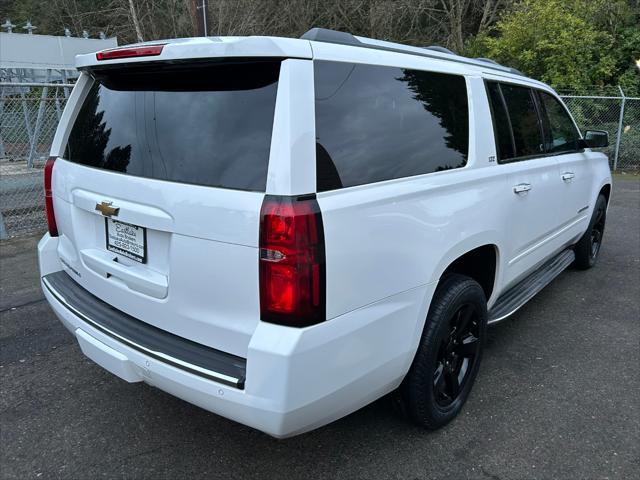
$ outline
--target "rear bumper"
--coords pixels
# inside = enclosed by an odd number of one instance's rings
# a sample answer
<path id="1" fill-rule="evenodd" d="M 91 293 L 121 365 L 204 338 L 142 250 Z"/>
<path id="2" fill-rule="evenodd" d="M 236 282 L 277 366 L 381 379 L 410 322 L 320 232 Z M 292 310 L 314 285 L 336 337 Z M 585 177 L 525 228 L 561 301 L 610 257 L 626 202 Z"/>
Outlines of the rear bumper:
<path id="1" fill-rule="evenodd" d="M 63 296 L 45 278 L 58 263 L 55 246 L 57 239 L 45 235 L 39 245 L 39 251 L 43 291 L 53 310 L 68 330 L 75 335 L 84 354 L 107 370 L 129 382 L 142 381 L 210 411 L 252 427 L 279 438 L 291 436 L 311 430 L 337 419 L 363 406 L 397 387 L 406 373 L 413 357 L 422 324 L 418 319 L 422 317 L 432 293 L 430 285 L 408 291 L 349 313 L 325 323 L 302 329 L 285 327 L 259 322 L 250 342 L 246 364 L 246 378 L 243 389 L 213 378 L 190 372 L 184 367 L 140 349 L 106 332 L 80 312 L 70 307 Z"/>
<path id="2" fill-rule="evenodd" d="M 42 287 L 62 305 L 81 321 L 120 343 L 151 357 L 197 376 L 201 376 L 243 390 L 246 371 L 246 363 L 245 359 L 206 346 L 180 337 L 136 319 L 102 301 L 80 286 L 64 270 L 42 276 Z"/>

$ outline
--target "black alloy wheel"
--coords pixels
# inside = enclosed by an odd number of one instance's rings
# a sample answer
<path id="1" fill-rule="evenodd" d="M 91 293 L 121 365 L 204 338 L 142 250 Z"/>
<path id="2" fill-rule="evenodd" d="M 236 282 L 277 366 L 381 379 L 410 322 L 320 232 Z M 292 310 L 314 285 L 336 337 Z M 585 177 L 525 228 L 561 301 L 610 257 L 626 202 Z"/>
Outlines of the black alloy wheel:
<path id="1" fill-rule="evenodd" d="M 587 230 L 578 242 L 574 245 L 573 249 L 575 254 L 574 266 L 579 269 L 588 269 L 594 266 L 601 251 L 606 222 L 607 208 L 607 199 L 601 194 L 597 199 Z"/>
<path id="2" fill-rule="evenodd" d="M 457 400 L 472 372 L 480 350 L 479 327 L 479 316 L 473 304 L 465 304 L 458 309 L 449 320 L 449 333 L 442 338 L 436 362 L 436 367 L 433 377 L 434 393 L 439 406 L 448 407 Z"/>
<path id="3" fill-rule="evenodd" d="M 440 282 L 433 296 L 421 338 L 412 364 L 403 382 L 394 398 L 396 406 L 414 422 L 428 429 L 436 429 L 448 423 L 458 415 L 469 395 L 480 366 L 487 323 L 486 297 L 483 288 L 473 279 L 467 276 L 452 273 L 446 275 Z"/>
<path id="4" fill-rule="evenodd" d="M 597 207 L 597 210 L 594 215 L 595 220 L 591 231 L 590 250 L 590 254 L 591 258 L 595 260 L 598 255 L 601 245 L 604 232 L 605 223 L 605 219 L 606 205 L 599 203 Z"/>

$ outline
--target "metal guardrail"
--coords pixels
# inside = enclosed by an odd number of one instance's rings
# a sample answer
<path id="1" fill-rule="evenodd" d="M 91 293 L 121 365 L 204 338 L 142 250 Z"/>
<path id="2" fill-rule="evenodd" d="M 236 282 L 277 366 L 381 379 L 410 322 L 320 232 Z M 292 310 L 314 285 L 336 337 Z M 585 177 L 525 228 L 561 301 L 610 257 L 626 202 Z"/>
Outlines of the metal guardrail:
<path id="1" fill-rule="evenodd" d="M 0 83 L 0 239 L 41 231 L 47 227 L 43 211 L 42 172 L 60 118 L 73 84 L 68 81 L 58 83 L 40 82 L 4 82 Z M 581 129 L 597 129 L 609 131 L 611 145 L 603 151 L 609 155 L 612 169 L 640 172 L 640 97 L 627 97 L 620 88 L 620 96 L 594 95 L 561 95 Z"/>

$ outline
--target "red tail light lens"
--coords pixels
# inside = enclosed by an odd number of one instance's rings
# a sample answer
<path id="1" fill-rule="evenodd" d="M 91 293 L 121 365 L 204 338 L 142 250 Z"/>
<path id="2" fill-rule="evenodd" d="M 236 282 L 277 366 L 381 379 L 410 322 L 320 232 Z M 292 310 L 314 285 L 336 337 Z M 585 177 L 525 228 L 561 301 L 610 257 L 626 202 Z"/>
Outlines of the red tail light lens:
<path id="1" fill-rule="evenodd" d="M 96 53 L 96 57 L 98 61 L 116 59 L 160 55 L 165 44 L 158 44 L 156 45 L 150 45 L 134 47 L 117 48 L 103 51 Z"/>
<path id="2" fill-rule="evenodd" d="M 263 321 L 297 327 L 304 327 L 326 320 L 325 299 L 326 294 L 324 237 L 321 213 L 315 196 L 295 197 L 283 197 L 266 195 L 261 211 L 260 236 L 260 260 L 259 264 L 261 316 Z"/>
<path id="3" fill-rule="evenodd" d="M 49 234 L 53 237 L 59 236 L 53 207 L 52 184 L 52 175 L 56 157 L 51 157 L 45 162 L 44 173 L 44 184 L 45 206 L 45 210 L 47 221 Z"/>

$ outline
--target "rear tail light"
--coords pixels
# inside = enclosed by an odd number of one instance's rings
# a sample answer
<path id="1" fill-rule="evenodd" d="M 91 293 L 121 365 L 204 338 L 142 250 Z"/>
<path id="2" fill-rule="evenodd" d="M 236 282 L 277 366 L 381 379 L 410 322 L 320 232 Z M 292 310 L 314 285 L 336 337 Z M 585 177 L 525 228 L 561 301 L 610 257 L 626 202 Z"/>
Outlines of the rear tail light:
<path id="1" fill-rule="evenodd" d="M 326 317 L 325 302 L 326 292 L 324 234 L 321 214 L 315 196 L 292 197 L 266 195 L 261 210 L 260 233 L 260 259 L 259 263 L 261 320 L 296 327 L 304 327 L 324 321 Z"/>
<path id="2" fill-rule="evenodd" d="M 106 50 L 96 53 L 96 57 L 98 61 L 116 59 L 160 55 L 165 44 L 157 44 L 155 45 L 149 45 L 132 47 L 118 48 Z"/>
<path id="3" fill-rule="evenodd" d="M 44 171 L 44 184 L 45 206 L 45 210 L 49 234 L 53 237 L 58 236 L 57 226 L 53 206 L 52 183 L 53 168 L 55 163 L 56 157 L 49 157 L 45 164 Z"/>

